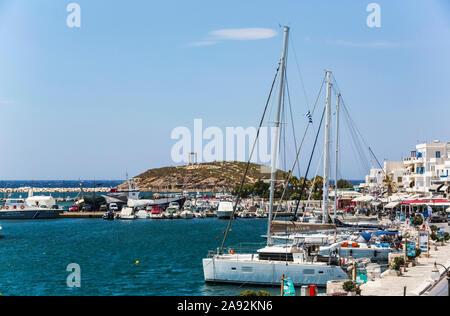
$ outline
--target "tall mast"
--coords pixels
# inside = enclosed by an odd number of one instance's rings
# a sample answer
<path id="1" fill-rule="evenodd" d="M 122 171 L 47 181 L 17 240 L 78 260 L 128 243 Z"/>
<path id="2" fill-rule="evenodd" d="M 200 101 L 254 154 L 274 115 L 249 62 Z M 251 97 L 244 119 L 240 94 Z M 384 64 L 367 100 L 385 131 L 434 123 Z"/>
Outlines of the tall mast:
<path id="1" fill-rule="evenodd" d="M 336 136 L 335 145 L 336 149 L 335 158 L 335 190 L 334 211 L 334 217 L 336 217 L 338 206 L 338 184 L 337 186 L 338 181 L 338 177 L 339 147 L 339 124 L 340 104 L 340 100 L 341 96 L 339 93 L 337 97 L 336 112 Z"/>
<path id="2" fill-rule="evenodd" d="M 327 223 L 329 218 L 329 191 L 330 169 L 330 146 L 331 116 L 331 108 L 330 104 L 331 98 L 331 71 L 327 71 L 327 85 L 326 108 L 325 138 L 324 147 L 324 168 L 323 191 L 323 223 Z"/>
<path id="3" fill-rule="evenodd" d="M 287 49 L 289 33 L 290 28 L 286 25 L 284 28 L 284 33 L 283 48 L 280 68 L 281 66 L 279 91 L 278 102 L 277 117 L 275 123 L 275 137 L 272 149 L 272 158 L 271 175 L 270 198 L 268 219 L 267 238 L 267 243 L 269 246 L 272 244 L 271 233 L 271 226 L 273 213 L 274 195 L 276 176 L 278 158 L 279 140 L 279 130 L 280 124 L 281 108 L 283 99 L 284 87 L 285 69 L 285 65 Z"/>

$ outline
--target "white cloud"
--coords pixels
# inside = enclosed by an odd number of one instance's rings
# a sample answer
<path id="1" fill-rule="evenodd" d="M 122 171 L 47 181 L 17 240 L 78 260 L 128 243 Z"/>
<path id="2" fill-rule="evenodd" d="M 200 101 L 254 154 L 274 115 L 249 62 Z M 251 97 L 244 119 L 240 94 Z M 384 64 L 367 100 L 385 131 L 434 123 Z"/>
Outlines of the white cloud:
<path id="1" fill-rule="evenodd" d="M 232 40 L 241 41 L 256 40 L 267 39 L 275 37 L 277 34 L 276 30 L 265 28 L 243 28 L 241 29 L 222 29 L 213 31 L 209 33 L 206 39 L 199 41 L 190 43 L 189 46 L 194 47 L 210 46 L 215 45 L 223 41 L 227 41 Z"/>
<path id="2" fill-rule="evenodd" d="M 258 40 L 272 38 L 276 36 L 277 32 L 271 29 L 263 28 L 244 28 L 242 29 L 225 29 L 213 31 L 209 33 L 210 37 L 216 40 L 239 40 L 243 41 L 248 40 Z"/>

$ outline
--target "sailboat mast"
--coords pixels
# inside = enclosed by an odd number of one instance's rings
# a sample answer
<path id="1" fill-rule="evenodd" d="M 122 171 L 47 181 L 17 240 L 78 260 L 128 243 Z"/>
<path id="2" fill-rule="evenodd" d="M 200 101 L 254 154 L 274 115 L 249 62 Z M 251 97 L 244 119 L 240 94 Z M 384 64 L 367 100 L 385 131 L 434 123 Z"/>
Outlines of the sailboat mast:
<path id="1" fill-rule="evenodd" d="M 280 71 L 280 80 L 279 89 L 278 104 L 277 115 L 275 123 L 275 137 L 272 149 L 272 155 L 271 178 L 270 194 L 269 211 L 268 218 L 267 239 L 267 243 L 269 246 L 272 244 L 271 233 L 271 227 L 273 212 L 274 198 L 274 194 L 276 179 L 277 164 L 278 160 L 279 134 L 280 134 L 279 130 L 280 124 L 281 108 L 283 100 L 284 87 L 285 69 L 285 65 L 287 49 L 289 33 L 290 28 L 286 25 L 284 28 L 284 33 L 283 48 L 281 60 Z"/>
<path id="2" fill-rule="evenodd" d="M 331 98 L 331 71 L 327 71 L 327 85 L 326 108 L 326 114 L 324 152 L 324 168 L 323 191 L 323 224 L 327 223 L 329 218 L 329 191 L 330 169 L 330 144 L 331 140 L 330 136 L 331 126 L 331 108 L 330 104 Z"/>
<path id="3" fill-rule="evenodd" d="M 336 112 L 336 136 L 335 145 L 336 149 L 335 158 L 335 189 L 334 210 L 334 217 L 336 217 L 338 206 L 338 178 L 339 148 L 339 125 L 340 105 L 340 100 L 341 96 L 339 93 L 337 97 Z"/>

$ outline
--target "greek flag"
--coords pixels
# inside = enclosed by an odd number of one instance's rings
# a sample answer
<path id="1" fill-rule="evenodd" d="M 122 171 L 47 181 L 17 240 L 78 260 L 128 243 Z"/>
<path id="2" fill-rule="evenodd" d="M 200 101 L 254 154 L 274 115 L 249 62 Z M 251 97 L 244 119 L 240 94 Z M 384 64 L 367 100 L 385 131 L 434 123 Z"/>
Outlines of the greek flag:
<path id="1" fill-rule="evenodd" d="M 305 117 L 309 119 L 309 123 L 313 123 L 312 116 L 310 112 L 311 111 L 308 111 L 305 116 Z"/>

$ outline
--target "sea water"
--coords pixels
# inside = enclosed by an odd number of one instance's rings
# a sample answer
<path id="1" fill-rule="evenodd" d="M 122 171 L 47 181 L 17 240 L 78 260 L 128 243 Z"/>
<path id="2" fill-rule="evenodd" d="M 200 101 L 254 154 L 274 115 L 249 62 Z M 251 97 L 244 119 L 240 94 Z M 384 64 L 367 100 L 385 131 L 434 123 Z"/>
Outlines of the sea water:
<path id="1" fill-rule="evenodd" d="M 202 259 L 208 255 L 208 251 L 216 249 L 220 246 L 227 221 L 214 218 L 185 220 L 161 220 L 107 221 L 99 219 L 64 219 L 33 221 L 2 221 L 3 231 L 0 240 L 0 294 L 5 295 L 171 295 L 224 295 L 235 296 L 245 289 L 266 290 L 275 295 L 279 294 L 279 288 L 269 288 L 227 285 L 206 285 L 203 278 Z M 226 246 L 249 242 L 256 251 L 265 240 L 261 235 L 265 233 L 266 219 L 237 219 L 232 226 Z M 67 284 L 67 278 L 71 272 L 66 271 L 67 266 L 72 263 L 78 264 L 81 269 L 81 288 L 70 288 Z"/>

